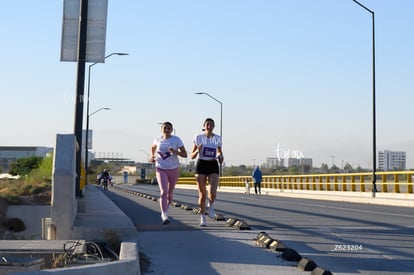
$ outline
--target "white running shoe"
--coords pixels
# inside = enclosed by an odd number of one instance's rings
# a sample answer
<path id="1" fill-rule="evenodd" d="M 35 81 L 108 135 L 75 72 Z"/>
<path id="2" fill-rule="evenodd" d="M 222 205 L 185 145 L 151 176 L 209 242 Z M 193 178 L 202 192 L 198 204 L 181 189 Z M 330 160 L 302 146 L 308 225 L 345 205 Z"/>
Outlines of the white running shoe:
<path id="1" fill-rule="evenodd" d="M 168 214 L 163 212 L 161 214 L 162 223 L 165 225 L 169 223 L 170 222 L 168 216 Z"/>
<path id="2" fill-rule="evenodd" d="M 215 218 L 215 213 L 214 208 L 211 204 L 210 208 L 209 206 L 208 215 L 211 219 L 213 219 Z"/>
<path id="3" fill-rule="evenodd" d="M 200 220 L 200 226 L 203 227 L 207 226 L 205 215 L 201 213 L 200 216 L 201 217 Z"/>

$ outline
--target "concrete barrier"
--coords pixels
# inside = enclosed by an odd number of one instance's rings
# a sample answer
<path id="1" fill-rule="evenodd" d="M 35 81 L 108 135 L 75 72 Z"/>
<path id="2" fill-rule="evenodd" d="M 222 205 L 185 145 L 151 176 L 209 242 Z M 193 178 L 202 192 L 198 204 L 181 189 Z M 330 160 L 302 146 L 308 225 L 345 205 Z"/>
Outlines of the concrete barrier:
<path id="1" fill-rule="evenodd" d="M 11 274 L 47 274 L 54 273 L 76 275 L 86 274 L 91 275 L 109 275 L 140 274 L 140 265 L 137 241 L 137 232 L 133 223 L 116 205 L 95 186 L 88 184 L 84 191 L 84 197 L 77 199 L 75 195 L 75 153 L 77 149 L 75 135 L 57 135 L 56 141 L 54 160 L 52 186 L 51 218 L 43 218 L 43 236 L 48 236 L 50 240 L 24 241 L 9 241 L 0 243 L 0 254 L 7 251 L 17 255 L 29 246 L 33 246 L 33 252 L 38 252 L 49 253 L 56 248 L 62 250 L 62 240 L 105 240 L 105 234 L 109 233 L 119 238 L 120 244 L 119 260 L 65 268 L 48 269 L 26 272 L 16 272 Z M 54 243 L 55 248 L 50 248 Z"/>
<path id="2" fill-rule="evenodd" d="M 43 233 L 43 235 L 53 236 L 57 239 L 70 239 L 71 231 L 77 212 L 77 205 L 75 193 L 75 174 L 76 156 L 77 144 L 75 136 L 71 134 L 62 135 L 58 134 L 56 139 L 56 143 L 54 155 L 54 162 L 52 176 L 52 188 L 51 211 L 51 220 L 48 224 L 51 226 L 55 226 L 55 228 L 47 228 L 48 231 L 55 230 L 55 233 Z"/>

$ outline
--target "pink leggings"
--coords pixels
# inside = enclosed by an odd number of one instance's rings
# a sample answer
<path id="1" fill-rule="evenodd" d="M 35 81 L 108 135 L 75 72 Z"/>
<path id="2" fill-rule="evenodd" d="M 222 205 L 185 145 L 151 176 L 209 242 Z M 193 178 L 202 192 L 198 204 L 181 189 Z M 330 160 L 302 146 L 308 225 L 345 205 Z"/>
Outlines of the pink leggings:
<path id="1" fill-rule="evenodd" d="M 170 205 L 173 199 L 173 193 L 179 174 L 179 168 L 171 169 L 166 169 L 156 168 L 156 175 L 158 183 L 160 190 L 160 203 L 161 211 L 163 212 L 167 212 Z"/>

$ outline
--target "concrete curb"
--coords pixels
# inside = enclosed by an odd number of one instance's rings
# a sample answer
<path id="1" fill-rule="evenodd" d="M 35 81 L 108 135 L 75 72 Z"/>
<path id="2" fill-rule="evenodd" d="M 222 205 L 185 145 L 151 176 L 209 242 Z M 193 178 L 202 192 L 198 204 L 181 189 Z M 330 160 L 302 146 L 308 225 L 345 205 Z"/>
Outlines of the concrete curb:
<path id="1" fill-rule="evenodd" d="M 308 258 L 302 256 L 295 250 L 291 248 L 285 246 L 280 240 L 274 239 L 269 235 L 265 232 L 261 232 L 257 235 L 256 242 L 260 247 L 267 249 L 271 249 L 272 251 L 281 252 L 281 256 L 284 260 L 293 262 L 297 262 L 297 268 L 301 271 L 311 271 L 313 275 L 314 271 L 319 272 L 314 274 L 328 275 L 332 274 L 330 271 L 318 266 L 315 262 Z"/>

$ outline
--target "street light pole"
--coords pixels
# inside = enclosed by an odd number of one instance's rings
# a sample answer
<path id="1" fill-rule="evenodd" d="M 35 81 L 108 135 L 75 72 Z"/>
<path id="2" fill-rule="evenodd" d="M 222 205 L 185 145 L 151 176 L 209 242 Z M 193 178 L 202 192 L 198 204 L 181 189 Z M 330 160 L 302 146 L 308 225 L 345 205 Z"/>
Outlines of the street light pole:
<path id="1" fill-rule="evenodd" d="M 104 107 L 95 111 L 90 114 L 89 113 L 89 108 L 88 108 L 86 124 L 85 142 L 85 177 L 87 180 L 88 164 L 88 150 L 89 128 L 89 117 L 98 112 L 102 110 L 110 110 L 110 108 Z"/>
<path id="2" fill-rule="evenodd" d="M 112 109 L 107 107 L 103 107 L 89 114 L 89 117 L 98 112 L 102 110 L 110 110 Z"/>
<path id="3" fill-rule="evenodd" d="M 86 51 L 88 22 L 88 0 L 79 1 L 79 22 L 77 45 L 77 69 L 76 92 L 75 114 L 74 133 L 77 144 L 81 147 L 82 141 L 82 130 L 83 120 L 84 100 L 85 68 Z M 75 193 L 76 197 L 83 197 L 80 187 L 81 171 L 81 150 L 76 150 L 75 159 L 75 171 L 76 175 L 75 180 Z"/>
<path id="4" fill-rule="evenodd" d="M 209 94 L 205 92 L 197 92 L 196 95 L 205 95 L 209 97 L 214 100 L 220 104 L 220 135 L 222 141 L 222 127 L 223 109 L 223 103 Z M 220 177 L 222 174 L 222 163 L 220 163 Z"/>
<path id="5" fill-rule="evenodd" d="M 88 141 L 89 121 L 89 117 L 93 114 L 103 109 L 105 109 L 109 110 L 109 108 L 102 108 L 98 110 L 91 114 L 89 114 L 89 109 L 90 89 L 90 82 L 91 68 L 99 62 L 92 63 L 94 64 L 89 65 L 88 71 L 88 75 L 87 104 L 87 110 L 86 115 L 87 113 L 86 124 L 85 143 L 84 154 L 85 152 L 85 172 L 86 184 L 88 184 L 87 180 L 88 168 Z M 106 59 L 113 55 L 117 55 L 121 56 L 130 55 L 127 53 L 121 53 L 115 52 L 105 56 L 105 60 Z"/>
<path id="6" fill-rule="evenodd" d="M 376 99 L 375 84 L 376 80 L 375 75 L 375 16 L 374 12 L 359 2 L 355 0 L 353 0 L 353 1 L 367 11 L 372 15 L 372 62 L 373 78 L 372 83 L 373 117 L 373 156 L 372 189 L 372 196 L 375 197 L 377 192 L 376 185 Z"/>

